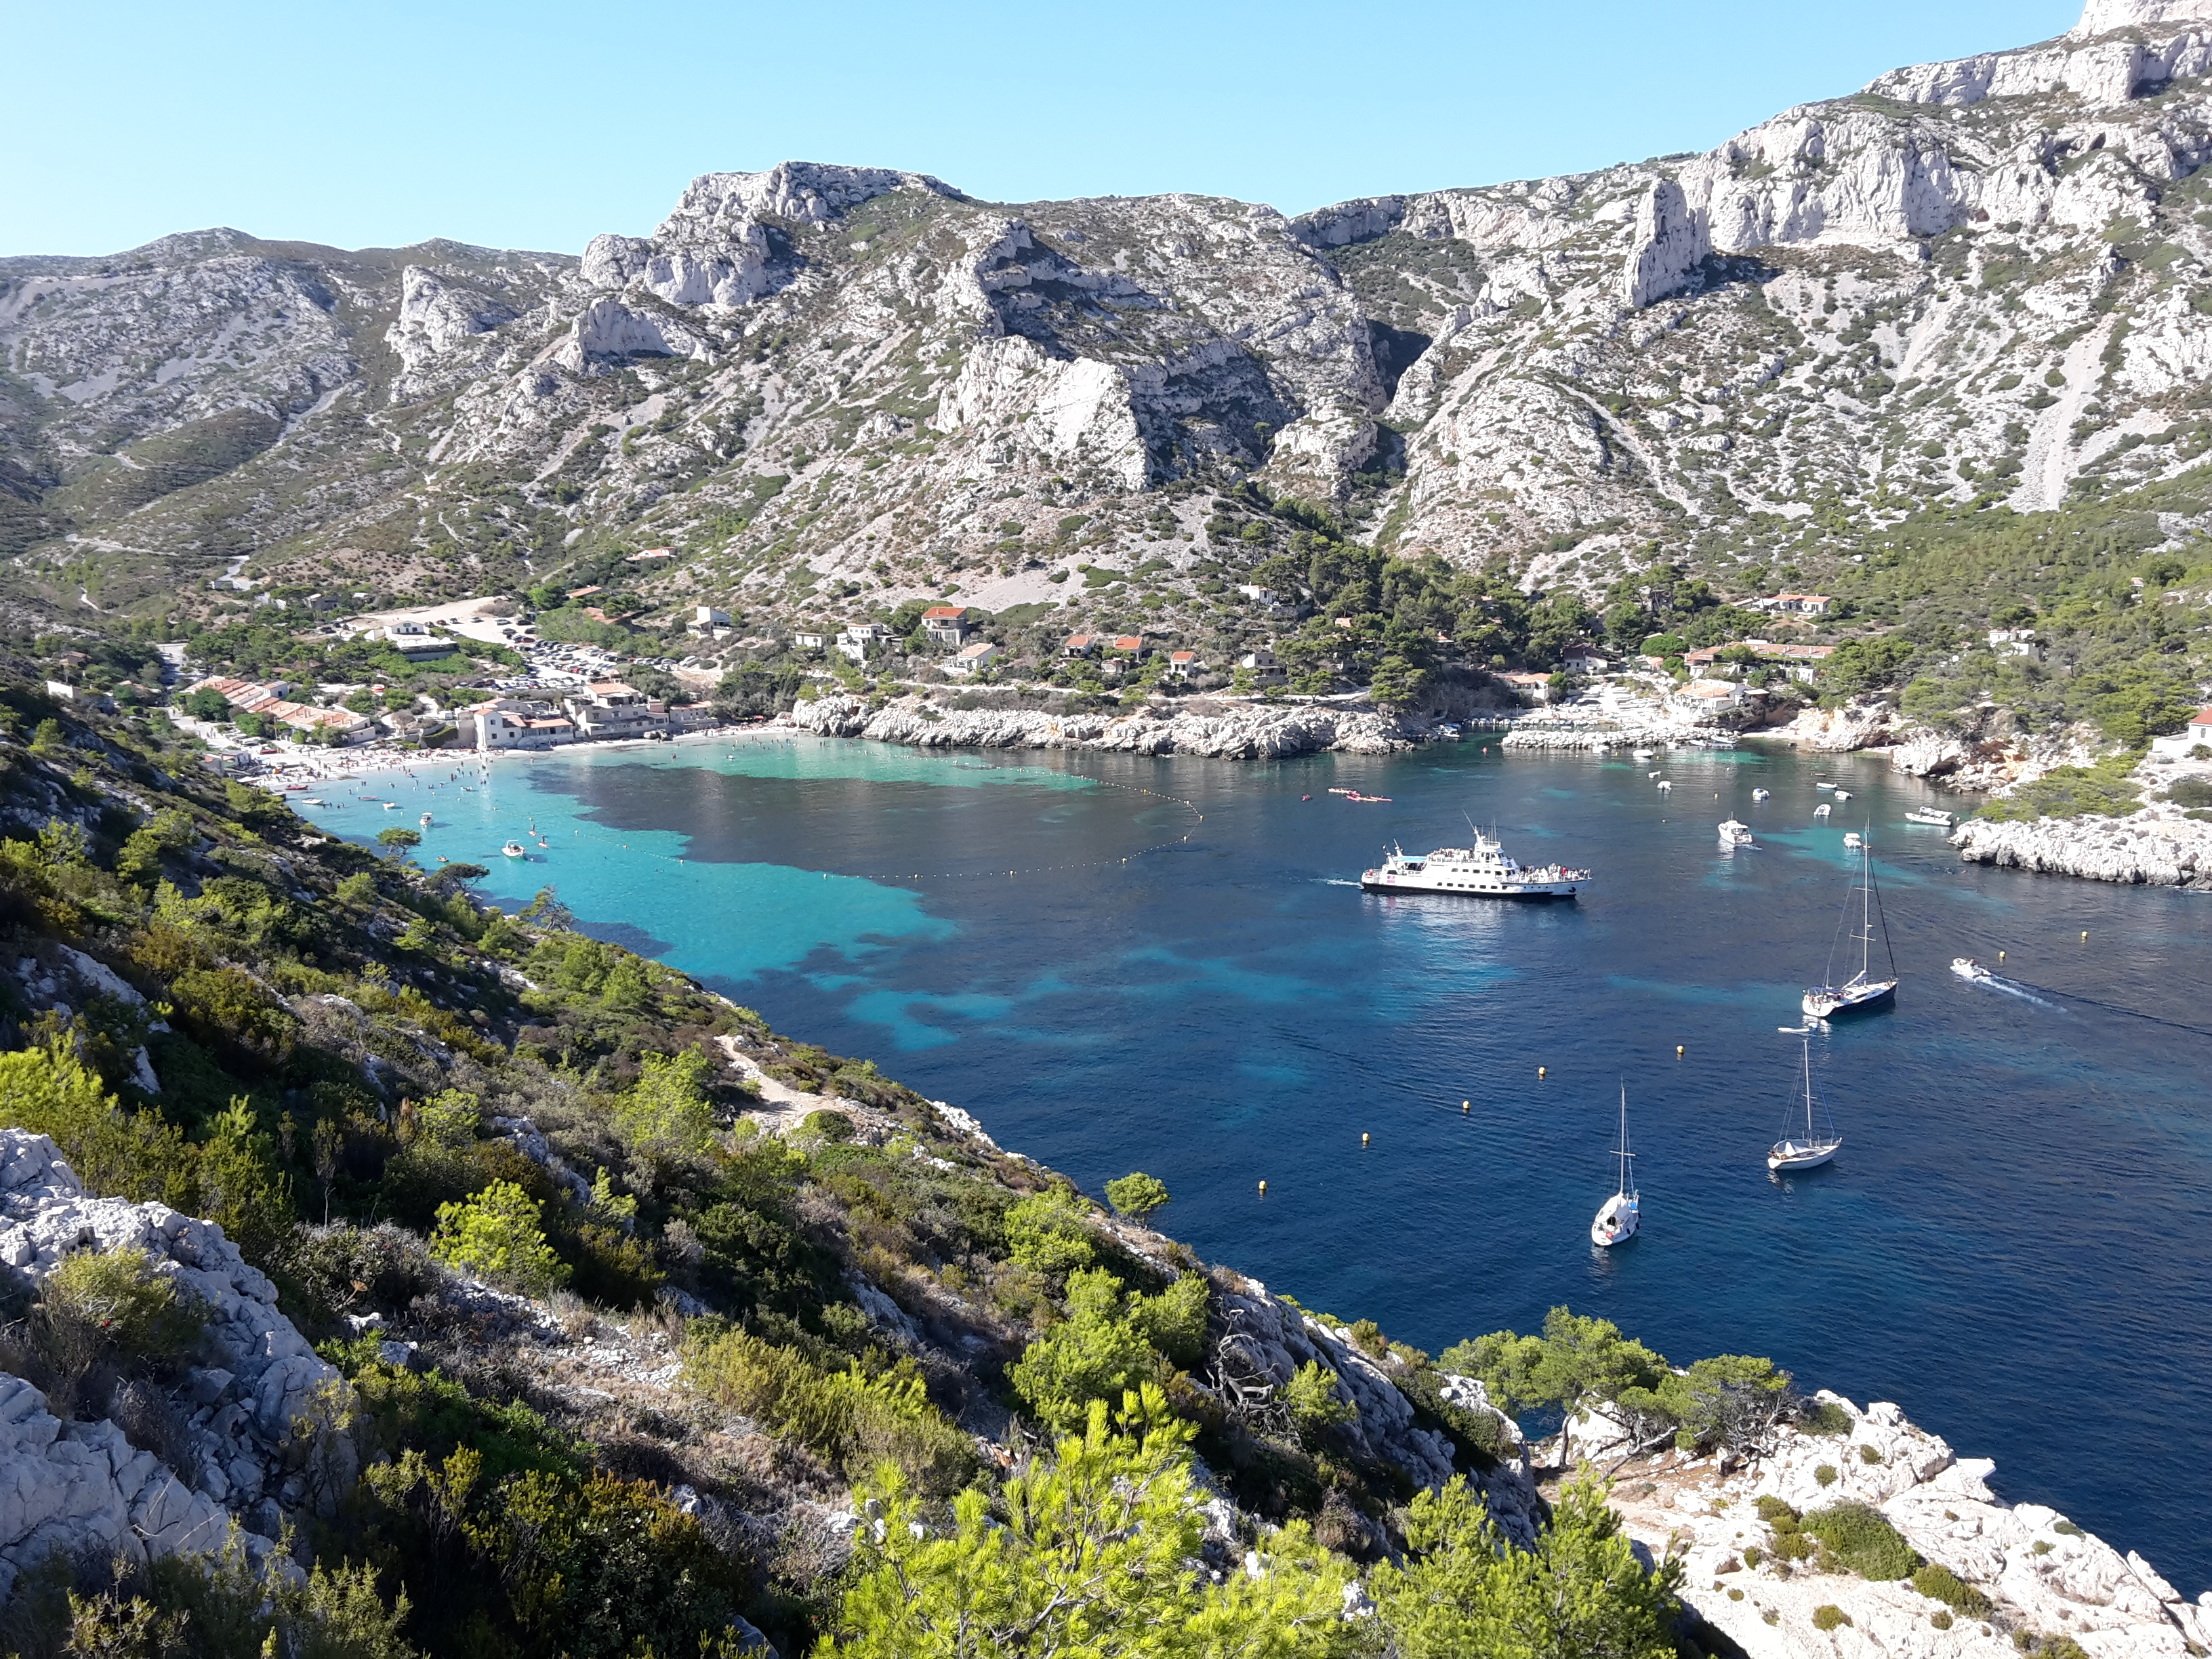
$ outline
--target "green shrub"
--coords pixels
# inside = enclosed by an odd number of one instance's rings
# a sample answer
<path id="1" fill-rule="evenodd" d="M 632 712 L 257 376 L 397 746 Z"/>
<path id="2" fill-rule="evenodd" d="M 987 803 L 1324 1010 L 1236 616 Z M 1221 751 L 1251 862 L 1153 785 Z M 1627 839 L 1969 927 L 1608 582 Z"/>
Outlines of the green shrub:
<path id="1" fill-rule="evenodd" d="M 2052 1528 L 2053 1532 L 2061 1535 L 2073 1537 L 2079 1537 L 2086 1535 L 2082 1529 L 2069 1521 L 2063 1518 L 2054 1522 Z"/>
<path id="2" fill-rule="evenodd" d="M 567 1282 L 570 1273 L 547 1242 L 541 1226 L 541 1206 L 516 1183 L 495 1181 L 466 1202 L 441 1205 L 429 1248 L 437 1259 L 457 1269 L 509 1284 L 530 1295 L 543 1295 Z"/>
<path id="3" fill-rule="evenodd" d="M 1853 1620 L 1835 1604 L 1824 1604 L 1815 1608 L 1812 1615 L 1812 1622 L 1816 1629 L 1824 1632 L 1832 1632 L 1838 1627 L 1852 1626 Z"/>
<path id="4" fill-rule="evenodd" d="M 915 1487 L 940 1496 L 957 1489 L 975 1470 L 974 1451 L 967 1437 L 928 1401 L 924 1381 L 911 1360 L 903 1359 L 889 1371 L 871 1378 L 857 1364 L 841 1372 L 825 1372 L 793 1349 L 772 1344 L 738 1328 L 687 1342 L 683 1358 L 684 1382 L 725 1407 L 751 1418 L 773 1432 L 787 1435 L 855 1480 L 889 1460 Z"/>
<path id="5" fill-rule="evenodd" d="M 1832 1401 L 1814 1401 L 1807 1403 L 1801 1413 L 1800 1426 L 1806 1433 L 1826 1436 L 1848 1435 L 1853 1425 L 1853 1420 L 1849 1413 Z"/>
<path id="6" fill-rule="evenodd" d="M 1819 1485 L 1825 1488 L 1834 1484 L 1838 1478 L 1838 1472 L 1833 1466 L 1824 1463 L 1815 1467 L 1814 1477 Z"/>
<path id="7" fill-rule="evenodd" d="M 177 1278 L 160 1273 L 142 1249 L 130 1247 L 109 1251 L 85 1250 L 66 1257 L 41 1279 L 30 1326 L 47 1392 L 58 1414 L 70 1417 L 88 1402 L 84 1394 L 95 1367 L 108 1360 L 125 1369 L 170 1369 L 191 1356 L 204 1330 L 204 1314 L 198 1300 L 180 1292 Z"/>
<path id="8" fill-rule="evenodd" d="M 802 1134 L 817 1141 L 834 1144 L 848 1142 L 854 1139 L 854 1130 L 851 1117 L 843 1112 L 824 1109 L 810 1113 L 801 1123 L 799 1131 Z"/>
<path id="9" fill-rule="evenodd" d="M 1096 1258 L 1096 1247 L 1082 1200 L 1071 1187 L 1055 1185 L 1015 1205 L 1008 1212 L 1005 1225 L 1013 1261 L 1047 1273 L 1066 1274 L 1090 1267 Z"/>
<path id="10" fill-rule="evenodd" d="M 1356 1419 L 1358 1409 L 1340 1394 L 1336 1373 L 1316 1360 L 1298 1368 L 1283 1390 L 1283 1400 L 1302 1440 L 1310 1446 L 1325 1436 L 1328 1431 Z"/>
<path id="11" fill-rule="evenodd" d="M 1869 1443 L 1862 1443 L 1859 1448 L 1859 1455 L 1863 1463 L 1871 1466 L 1879 1465 L 1883 1462 L 1882 1455 L 1876 1447 Z"/>
<path id="12" fill-rule="evenodd" d="M 1747 1568 L 1756 1568 L 1765 1558 L 1765 1553 L 1757 1546 L 1747 1546 L 1741 1551 L 1741 1559 Z"/>
<path id="13" fill-rule="evenodd" d="M 1907 1577 L 1919 1564 L 1919 1559 L 1902 1537 L 1879 1511 L 1864 1503 L 1847 1502 L 1804 1516 L 1800 1524 L 1802 1532 L 1820 1540 L 1844 1566 L 1870 1581 L 1892 1581 Z"/>
<path id="14" fill-rule="evenodd" d="M 1756 1504 L 1758 1515 L 1778 1532 L 1797 1530 L 1798 1511 L 1777 1495 L 1763 1494 L 1758 1498 Z"/>
<path id="15" fill-rule="evenodd" d="M 1991 1612 L 1991 1603 L 1981 1591 L 1958 1578 L 1951 1570 L 1939 1564 L 1926 1563 L 1916 1570 L 1910 1579 L 1915 1589 L 1923 1595 L 1943 1603 L 1970 1618 L 1984 1618 Z"/>
<path id="16" fill-rule="evenodd" d="M 1170 1200 L 1165 1184 L 1152 1176 L 1135 1171 L 1129 1175 L 1107 1182 L 1105 1191 L 1109 1202 L 1121 1214 L 1140 1219 Z"/>
<path id="17" fill-rule="evenodd" d="M 633 1152 L 666 1162 L 696 1157 L 706 1150 L 714 1126 L 713 1111 L 701 1085 L 714 1070 L 709 1061 L 695 1049 L 672 1055 L 649 1054 L 644 1057 L 641 1077 L 617 1103 L 613 1116 L 615 1129 Z"/>

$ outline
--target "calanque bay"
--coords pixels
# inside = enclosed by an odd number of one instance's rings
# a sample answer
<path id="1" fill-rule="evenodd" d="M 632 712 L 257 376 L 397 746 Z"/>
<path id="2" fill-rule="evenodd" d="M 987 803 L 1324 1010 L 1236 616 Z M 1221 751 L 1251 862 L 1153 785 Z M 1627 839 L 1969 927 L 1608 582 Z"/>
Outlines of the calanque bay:
<path id="1" fill-rule="evenodd" d="M 1555 1303 L 1609 1317 L 1668 1352 L 1769 1352 L 1811 1386 L 1891 1401 L 1967 1455 L 1996 1456 L 2005 1494 L 2055 1504 L 2121 1549 L 2139 1549 L 2189 1595 L 2212 1583 L 2212 1535 L 2194 1473 L 2212 1463 L 2212 1426 L 2198 1407 L 2212 1364 L 2212 1136 L 2200 1078 L 2212 1051 L 2202 998 L 2212 922 L 2199 897 L 1960 865 L 1938 830 L 1903 823 L 1931 793 L 1873 761 L 1767 749 L 1669 753 L 1646 765 L 1582 756 L 1507 758 L 1479 740 L 1389 758 L 1325 754 L 1272 765 L 1084 753 L 922 754 L 873 744 L 778 736 L 501 761 L 488 787 L 463 794 L 443 765 L 369 776 L 303 810 L 337 833 L 366 838 L 392 820 L 358 794 L 430 808 L 419 857 L 486 864 L 486 896 L 513 908 L 549 884 L 588 931 L 663 957 L 812 1042 L 862 1055 L 1094 1191 L 1133 1168 L 1167 1182 L 1176 1234 L 1301 1299 L 1432 1349 L 1502 1324 L 1530 1329 Z M 1798 990 L 1823 975 L 1850 873 L 1843 835 L 1869 827 L 1903 987 L 1896 1010 L 1815 1036 L 1814 1066 L 1845 1139 L 1833 1167 L 1778 1184 L 1762 1162 L 1787 1110 Z M 1394 839 L 1411 851 L 1466 842 L 1472 819 L 1524 860 L 1590 866 L 1598 877 L 1577 903 L 1533 908 L 1363 895 L 1356 877 Z M 1592 1251 L 1587 1218 L 1608 1187 L 1614 1091 L 1626 1084 L 1640 1159 L 1644 1236 L 1614 1255 Z M 1956 980 L 1949 959 L 2002 951 L 2012 991 Z M 1759 851 L 1721 850 L 1713 825 L 1731 816 L 1751 824 Z M 1815 775 L 1838 776 L 1853 797 L 1817 824 Z M 528 862 L 497 853 L 532 823 Z M 1391 799 L 1352 805 L 1332 786 Z"/>

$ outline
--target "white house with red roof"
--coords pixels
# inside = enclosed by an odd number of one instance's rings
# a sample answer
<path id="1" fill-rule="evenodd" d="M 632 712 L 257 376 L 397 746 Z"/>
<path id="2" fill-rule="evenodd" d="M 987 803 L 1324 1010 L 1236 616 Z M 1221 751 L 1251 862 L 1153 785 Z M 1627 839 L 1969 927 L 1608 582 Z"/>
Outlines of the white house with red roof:
<path id="1" fill-rule="evenodd" d="M 2170 761 L 2191 759 L 2191 750 L 2201 745 L 2212 751 L 2212 708 L 2199 709 L 2181 732 L 2154 738 L 2150 746 L 2153 758 Z"/>

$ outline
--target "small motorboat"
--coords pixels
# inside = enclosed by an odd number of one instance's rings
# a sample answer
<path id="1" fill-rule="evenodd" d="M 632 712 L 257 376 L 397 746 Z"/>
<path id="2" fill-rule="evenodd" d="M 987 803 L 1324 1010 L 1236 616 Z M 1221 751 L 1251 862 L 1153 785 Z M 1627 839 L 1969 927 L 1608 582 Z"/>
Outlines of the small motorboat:
<path id="1" fill-rule="evenodd" d="M 1844 840 L 1844 845 L 1848 848 L 1856 848 L 1864 845 L 1860 832 L 1846 832 Z"/>
<path id="2" fill-rule="evenodd" d="M 527 850 L 520 841 L 510 840 L 503 845 L 501 850 L 503 855 L 511 859 L 521 860 L 527 858 Z"/>
<path id="3" fill-rule="evenodd" d="M 1823 791 L 1830 791 L 1834 789 L 1835 784 L 1832 780 L 1815 778 L 1815 788 Z"/>
<path id="4" fill-rule="evenodd" d="M 1659 771 L 1654 770 L 1647 773 L 1647 779 L 1656 780 L 1663 775 Z"/>
<path id="5" fill-rule="evenodd" d="M 1754 789 L 1752 797 L 1754 802 L 1763 801 L 1771 798 L 1771 791 L 1762 787 Z"/>
<path id="6" fill-rule="evenodd" d="M 1991 981 L 1994 976 L 1990 971 L 1969 956 L 1954 958 L 1949 967 L 1954 974 L 1970 981 L 1986 983 Z"/>
<path id="7" fill-rule="evenodd" d="M 1662 792 L 1670 792 L 1673 787 L 1671 781 L 1662 779 L 1656 786 L 1656 789 Z"/>
<path id="8" fill-rule="evenodd" d="M 1948 829 L 1954 826 L 1956 816 L 1948 811 L 1923 808 L 1911 811 L 1905 815 L 1905 822 L 1912 823 L 1936 826 Z"/>
<path id="9" fill-rule="evenodd" d="M 1834 797 L 1837 801 L 1844 801 L 1851 798 L 1850 792 L 1838 788 L 1834 793 Z"/>
<path id="10" fill-rule="evenodd" d="M 393 802 L 382 803 L 383 810 L 390 811 L 398 810 L 398 803 Z"/>
<path id="11" fill-rule="evenodd" d="M 312 797 L 304 797 L 301 804 L 312 806 L 321 806 L 325 805 L 324 801 L 319 798 Z"/>
<path id="12" fill-rule="evenodd" d="M 1655 757 L 1655 751 L 1646 749 L 1638 749 L 1632 751 L 1632 757 L 1638 762 L 1647 761 Z"/>
<path id="13" fill-rule="evenodd" d="M 1719 842 L 1724 847 L 1748 847 L 1755 844 L 1749 826 L 1731 817 L 1717 825 Z"/>
<path id="14" fill-rule="evenodd" d="M 433 823 L 433 815 L 426 811 L 421 815 L 419 821 L 422 825 L 427 828 Z"/>
<path id="15" fill-rule="evenodd" d="M 1817 819 L 1825 820 L 1830 817 L 1832 809 L 1828 805 L 1823 804 L 1814 809 L 1814 817 Z"/>

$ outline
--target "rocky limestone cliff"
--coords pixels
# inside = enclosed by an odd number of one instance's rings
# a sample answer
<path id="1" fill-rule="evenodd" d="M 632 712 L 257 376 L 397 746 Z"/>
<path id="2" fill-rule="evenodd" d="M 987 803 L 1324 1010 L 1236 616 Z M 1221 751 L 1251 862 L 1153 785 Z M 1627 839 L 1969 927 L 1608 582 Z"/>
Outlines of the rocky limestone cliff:
<path id="1" fill-rule="evenodd" d="M 2196 0 L 2097 0 L 2061 40 L 1886 74 L 1859 93 L 1795 107 L 1699 154 L 1565 177 L 1366 198 L 1303 215 L 1194 195 L 991 205 L 910 171 L 811 163 L 700 177 L 649 237 L 599 236 L 576 258 L 440 244 L 356 254 L 210 231 L 100 259 L 0 259 L 0 544 L 38 554 L 13 580 L 63 605 L 152 603 L 176 592 L 160 561 L 246 556 L 246 580 L 372 580 L 415 591 L 536 581 L 563 559 L 617 545 L 673 545 L 643 596 L 674 617 L 702 600 L 769 619 L 944 596 L 1118 622 L 1147 587 L 1146 632 L 1265 633 L 1268 619 L 1215 597 L 1199 563 L 1243 568 L 1269 550 L 1218 535 L 1186 486 L 1247 477 L 1334 506 L 1370 540 L 1472 566 L 1503 555 L 1531 585 L 1597 588 L 1654 538 L 1723 574 L 1754 557 L 1819 568 L 1866 528 L 1918 506 L 1999 493 L 2021 509 L 2182 476 L 2212 445 L 2192 394 L 2212 368 L 2212 234 L 2198 209 L 2212 137 L 2212 23 Z M 1086 566 L 1146 579 L 1116 592 L 1045 580 Z"/>
<path id="2" fill-rule="evenodd" d="M 46 1395 L 22 1378 L 0 1372 L 0 1600 L 20 1573 L 54 1551 L 131 1557 L 218 1549 L 236 1517 L 251 1554 L 264 1556 L 290 1516 L 328 1510 L 353 1483 L 360 1460 L 343 1425 L 351 1413 L 350 1389 L 277 1310 L 276 1289 L 211 1223 L 191 1219 L 161 1206 L 90 1196 L 46 1136 L 0 1128 L 0 1272 L 33 1287 L 71 1252 L 139 1248 L 209 1318 L 203 1352 L 179 1389 L 133 1413 L 133 1434 L 114 1420 L 63 1421 L 50 1410 Z"/>
<path id="3" fill-rule="evenodd" d="M 2069 1638 L 2101 1659 L 2183 1659 L 2212 1644 L 2212 1593 L 2190 1602 L 2136 1553 L 2122 1553 L 2043 1504 L 2006 1502 L 1989 1486 L 1995 1466 L 1987 1459 L 1959 1459 L 1943 1440 L 1911 1425 L 1894 1404 L 1856 1405 L 1823 1391 L 1849 1425 L 1839 1435 L 1784 1431 L 1771 1455 L 1728 1470 L 1706 1459 L 1671 1452 L 1628 1468 L 1615 1494 L 1631 1534 L 1657 1553 L 1672 1549 L 1685 1560 L 1684 1600 L 1751 1659 L 1788 1659 L 1862 1649 L 1896 1655 L 2002 1657 L 2018 1653 L 2014 1635 Z M 1946 1567 L 1993 1604 L 1984 1617 L 1957 1615 L 1939 1629 L 1933 1619 L 1948 1610 L 1903 1581 L 1879 1583 L 1774 1559 L 1775 1534 L 1754 1507 L 1759 1497 L 1776 1497 L 1804 1514 L 1844 1502 L 1875 1507 L 1922 1559 Z M 1573 1429 L 1572 1454 L 1605 1462 L 1617 1459 L 1624 1440 L 1618 1427 L 1595 1413 Z M 1850 1625 L 1831 1634 L 1813 1619 L 1823 1607 L 1842 1611 Z"/>
<path id="4" fill-rule="evenodd" d="M 2212 890 L 2212 824 L 2184 818 L 2172 809 L 2152 807 L 2124 817 L 2042 818 L 2025 821 L 1970 820 L 1960 825 L 1949 837 L 1964 861 L 2131 884 L 2183 887 Z"/>
<path id="5" fill-rule="evenodd" d="M 795 728 L 823 736 L 860 738 L 926 748 L 1085 748 L 1156 755 L 1177 754 L 1235 759 L 1274 758 L 1327 750 L 1381 754 L 1413 747 L 1426 734 L 1427 722 L 1330 705 L 1249 706 L 1217 714 L 1177 713 L 1164 719 L 1147 710 L 1126 714 L 1054 714 L 1040 711 L 937 710 L 916 697 L 900 698 L 874 711 L 859 696 L 832 696 L 799 703 L 784 719 Z"/>

